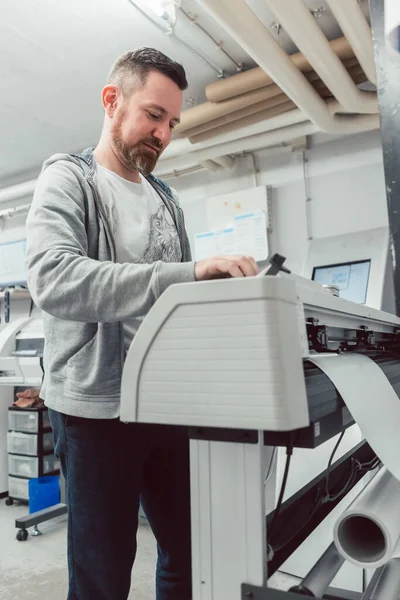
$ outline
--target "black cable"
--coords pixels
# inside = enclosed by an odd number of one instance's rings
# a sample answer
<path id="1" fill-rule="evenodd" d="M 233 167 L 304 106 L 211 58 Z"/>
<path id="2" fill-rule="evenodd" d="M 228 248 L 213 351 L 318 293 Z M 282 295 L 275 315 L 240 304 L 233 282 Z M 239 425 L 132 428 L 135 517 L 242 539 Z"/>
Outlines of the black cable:
<path id="1" fill-rule="evenodd" d="M 334 448 L 329 459 L 327 467 L 325 483 L 325 494 L 328 498 L 329 496 L 329 484 L 330 472 L 334 457 L 343 438 L 346 431 L 345 428 L 340 435 Z"/>
<path id="2" fill-rule="evenodd" d="M 273 519 L 270 527 L 268 531 L 268 537 L 271 538 L 273 532 L 275 527 L 282 507 L 284 494 L 286 489 L 287 482 L 289 471 L 291 459 L 293 452 L 293 436 L 291 433 L 288 445 L 286 449 L 286 461 L 284 473 L 279 496 Z"/>
<path id="3" fill-rule="evenodd" d="M 349 488 L 351 488 L 357 475 L 357 470 L 353 468 L 345 484 L 340 491 L 339 491 L 332 496 L 329 495 L 325 497 L 324 501 L 327 502 L 334 502 L 342 495 L 346 493 Z"/>
<path id="4" fill-rule="evenodd" d="M 275 553 L 281 550 L 289 544 L 307 527 L 317 511 L 321 508 L 322 505 L 328 502 L 334 502 L 349 489 L 353 486 L 355 480 L 358 472 L 363 471 L 367 472 L 375 469 L 381 462 L 377 456 L 365 463 L 360 463 L 353 459 L 350 475 L 342 488 L 332 496 L 330 496 L 328 487 L 330 470 L 334 457 L 345 432 L 343 431 L 333 450 L 328 463 L 327 474 L 324 490 L 318 488 L 314 502 L 314 506 L 310 514 L 307 519 L 299 529 L 288 539 L 278 546 L 271 546 L 270 551 L 270 561 Z M 275 520 L 275 513 L 271 528 Z"/>
<path id="5" fill-rule="evenodd" d="M 322 505 L 323 498 L 317 496 L 320 496 L 320 491 L 318 491 L 314 507 L 306 521 L 303 524 L 290 538 L 280 545 L 276 547 L 273 547 L 273 554 L 281 550 L 293 541 L 309 524 L 313 518 L 315 514 L 320 508 Z"/>

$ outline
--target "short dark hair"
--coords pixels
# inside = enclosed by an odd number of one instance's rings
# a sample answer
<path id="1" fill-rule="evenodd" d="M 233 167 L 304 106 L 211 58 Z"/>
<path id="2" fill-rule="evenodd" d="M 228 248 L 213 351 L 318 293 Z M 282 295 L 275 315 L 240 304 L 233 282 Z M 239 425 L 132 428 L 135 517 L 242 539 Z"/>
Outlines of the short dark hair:
<path id="1" fill-rule="evenodd" d="M 118 85 L 125 96 L 129 95 L 135 87 L 135 78 L 139 79 L 140 83 L 144 85 L 150 72 L 157 71 L 166 76 L 176 83 L 180 90 L 185 90 L 188 86 L 185 70 L 182 65 L 176 62 L 161 52 L 153 48 L 144 47 L 134 51 L 126 52 L 117 59 L 112 67 L 107 79 L 107 84 L 111 84 Z"/>

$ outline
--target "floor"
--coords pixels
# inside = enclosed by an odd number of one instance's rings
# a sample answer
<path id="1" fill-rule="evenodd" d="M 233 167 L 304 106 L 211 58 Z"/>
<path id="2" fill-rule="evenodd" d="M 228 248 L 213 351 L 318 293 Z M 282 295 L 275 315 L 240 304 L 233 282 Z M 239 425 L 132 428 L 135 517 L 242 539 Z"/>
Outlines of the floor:
<path id="1" fill-rule="evenodd" d="M 15 519 L 27 513 L 27 506 L 6 506 L 4 500 L 0 500 L 0 600 L 55 600 L 64 600 L 67 596 L 66 543 L 66 516 L 39 525 L 43 535 L 38 537 L 29 537 L 26 542 L 18 542 L 15 537 Z M 154 580 L 156 553 L 155 541 L 151 530 L 144 519 L 140 519 L 138 534 L 138 552 L 132 579 L 132 586 L 129 600 L 155 600 Z M 277 572 L 269 582 L 270 587 L 285 589 L 298 582 L 297 578 Z"/>
<path id="2" fill-rule="evenodd" d="M 64 600 L 67 596 L 66 545 L 66 518 L 64 517 L 39 525 L 43 535 L 35 538 L 30 536 L 26 542 L 18 542 L 15 537 L 15 519 L 26 514 L 27 506 L 18 506 L 6 507 L 4 500 L 0 500 L 0 582 L 0 600 L 52 600 L 57 599 Z M 145 521 L 141 520 L 138 535 L 138 552 L 132 580 L 132 587 L 129 600 L 155 600 L 154 586 L 155 560 L 156 553 L 155 541 L 151 530 Z"/>

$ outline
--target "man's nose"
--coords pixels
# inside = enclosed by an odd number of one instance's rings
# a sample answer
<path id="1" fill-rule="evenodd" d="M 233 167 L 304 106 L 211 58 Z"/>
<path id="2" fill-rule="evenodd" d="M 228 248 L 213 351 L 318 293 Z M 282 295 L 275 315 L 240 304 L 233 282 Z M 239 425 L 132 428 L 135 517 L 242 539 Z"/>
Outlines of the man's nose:
<path id="1" fill-rule="evenodd" d="M 153 132 L 153 136 L 158 139 L 162 148 L 164 148 L 169 144 L 171 137 L 171 130 L 169 124 L 165 124 L 167 125 L 158 125 L 156 129 Z"/>

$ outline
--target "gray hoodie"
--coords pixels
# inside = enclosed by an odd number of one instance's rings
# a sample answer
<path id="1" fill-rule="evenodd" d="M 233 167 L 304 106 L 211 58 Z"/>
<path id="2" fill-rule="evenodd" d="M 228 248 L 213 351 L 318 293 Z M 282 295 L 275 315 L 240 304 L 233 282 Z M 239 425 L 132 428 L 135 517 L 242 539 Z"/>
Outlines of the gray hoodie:
<path id="1" fill-rule="evenodd" d="M 46 161 L 38 180 L 27 222 L 27 262 L 29 290 L 36 305 L 42 309 L 45 339 L 44 362 L 44 378 L 41 393 L 48 407 L 69 415 L 90 418 L 115 418 L 119 417 L 120 385 L 125 354 L 124 350 L 122 321 L 128 317 L 145 316 L 154 303 L 171 283 L 194 281 L 194 268 L 182 213 L 169 186 L 151 175 L 148 180 L 160 195 L 176 224 L 182 251 L 182 263 L 116 264 L 115 247 L 97 185 L 96 164 L 91 148 L 80 155 L 58 154 Z"/>

